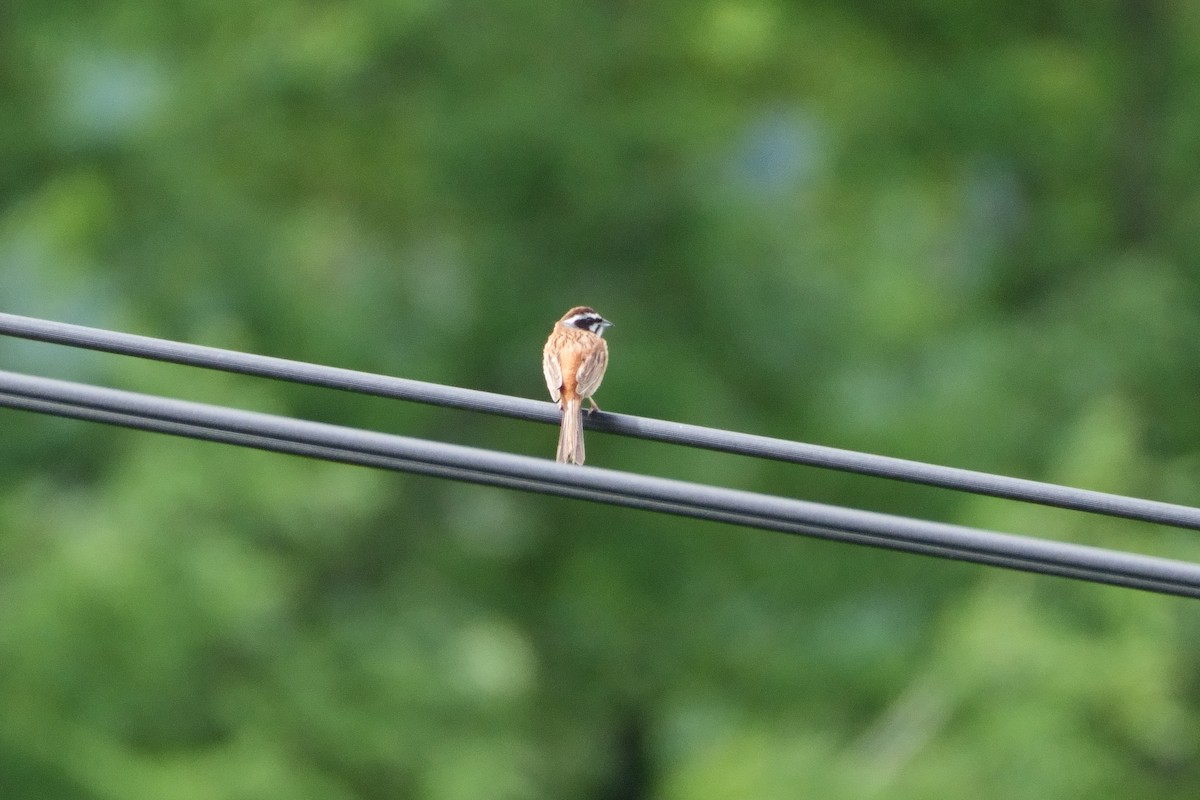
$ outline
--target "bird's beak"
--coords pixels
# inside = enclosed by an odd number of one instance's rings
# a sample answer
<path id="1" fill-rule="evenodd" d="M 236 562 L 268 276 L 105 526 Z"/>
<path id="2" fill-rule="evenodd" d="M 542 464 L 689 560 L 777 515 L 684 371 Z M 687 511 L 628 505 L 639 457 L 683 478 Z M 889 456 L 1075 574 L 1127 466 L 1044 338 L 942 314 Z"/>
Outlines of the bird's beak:
<path id="1" fill-rule="evenodd" d="M 613 323 L 607 320 L 602 320 L 602 324 L 604 328 L 606 328 L 613 327 Z"/>

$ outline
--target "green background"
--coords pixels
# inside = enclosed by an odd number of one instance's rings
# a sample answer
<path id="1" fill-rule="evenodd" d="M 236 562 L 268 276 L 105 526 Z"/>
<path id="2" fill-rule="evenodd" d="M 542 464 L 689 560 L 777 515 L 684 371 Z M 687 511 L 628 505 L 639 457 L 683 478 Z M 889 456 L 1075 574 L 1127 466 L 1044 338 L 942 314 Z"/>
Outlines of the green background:
<path id="1" fill-rule="evenodd" d="M 4 311 L 543 399 L 539 351 L 552 322 L 573 304 L 592 304 L 611 320 L 611 365 L 598 401 L 606 409 L 1200 505 L 1200 5 L 1162 0 L 862 0 L 554 3 L 543 0 L 17 1 L 0 7 L 0 306 Z M 0 411 L 0 797 L 132 800 L 459 798 L 1180 798 L 1200 786 L 1200 607 L 1193 601 Z M 1198 535 L 596 434 L 587 450 L 596 465 L 1193 560 L 1200 559 Z M 549 457 L 554 428 L 0 339 L 1 368 Z"/>

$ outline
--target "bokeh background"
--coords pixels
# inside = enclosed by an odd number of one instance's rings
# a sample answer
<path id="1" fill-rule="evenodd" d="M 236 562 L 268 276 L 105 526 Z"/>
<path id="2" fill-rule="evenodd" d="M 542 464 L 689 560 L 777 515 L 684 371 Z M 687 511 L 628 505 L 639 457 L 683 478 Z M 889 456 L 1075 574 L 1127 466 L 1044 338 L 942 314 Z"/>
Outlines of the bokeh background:
<path id="1" fill-rule="evenodd" d="M 598 400 L 607 409 L 1200 505 L 1200 5 L 1179 0 L 743 0 L 557 3 L 540 0 L 15 1 L 0 6 L 0 306 L 6 311 L 542 399 L 540 345 L 566 307 L 586 302 L 611 319 L 612 365 Z M 1200 606 L 1191 601 L 0 411 L 0 797 L 98 800 L 590 798 L 1180 798 L 1200 787 Z M 593 434 L 591 464 L 1195 560 L 1198 535 Z M 491 448 L 551 456 L 554 428 L 0 339 L 0 367 Z"/>

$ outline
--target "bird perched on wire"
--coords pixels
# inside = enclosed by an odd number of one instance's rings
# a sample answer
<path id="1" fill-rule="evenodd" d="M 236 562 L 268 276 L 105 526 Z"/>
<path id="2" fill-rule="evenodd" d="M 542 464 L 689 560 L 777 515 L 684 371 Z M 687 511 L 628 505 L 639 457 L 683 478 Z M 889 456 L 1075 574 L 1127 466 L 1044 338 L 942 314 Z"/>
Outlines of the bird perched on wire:
<path id="1" fill-rule="evenodd" d="M 607 344 L 602 337 L 604 330 L 612 325 L 590 307 L 580 306 L 570 309 L 554 326 L 543 350 L 543 369 L 546 383 L 552 398 L 562 410 L 562 419 L 556 459 L 560 463 L 583 464 L 585 456 L 582 429 L 582 402 L 585 398 L 590 404 L 590 412 L 599 409 L 592 397 L 601 384 L 608 364 Z"/>

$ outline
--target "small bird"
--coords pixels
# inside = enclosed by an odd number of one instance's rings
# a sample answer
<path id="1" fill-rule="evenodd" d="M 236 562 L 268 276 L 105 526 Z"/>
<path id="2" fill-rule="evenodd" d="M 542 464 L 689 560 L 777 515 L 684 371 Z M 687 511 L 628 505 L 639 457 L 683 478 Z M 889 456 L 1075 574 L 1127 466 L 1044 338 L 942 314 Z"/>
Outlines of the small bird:
<path id="1" fill-rule="evenodd" d="M 605 373 L 608 361 L 607 343 L 602 338 L 604 330 L 612 325 L 590 307 L 580 306 L 570 309 L 554 326 L 543 350 L 543 371 L 550 394 L 563 412 L 556 459 L 560 463 L 583 464 L 585 455 L 582 428 L 582 400 L 588 399 L 591 412 L 599 409 L 592 397 L 600 385 Z"/>

